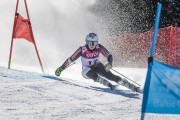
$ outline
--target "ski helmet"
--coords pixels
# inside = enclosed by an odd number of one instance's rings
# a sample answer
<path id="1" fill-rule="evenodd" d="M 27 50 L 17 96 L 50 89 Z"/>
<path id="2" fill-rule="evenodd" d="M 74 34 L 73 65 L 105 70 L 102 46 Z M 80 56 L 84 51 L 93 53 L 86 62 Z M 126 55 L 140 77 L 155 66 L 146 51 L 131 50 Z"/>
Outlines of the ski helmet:
<path id="1" fill-rule="evenodd" d="M 86 44 L 90 46 L 92 45 L 95 46 L 98 44 L 98 38 L 97 34 L 93 33 L 89 33 L 86 37 Z"/>

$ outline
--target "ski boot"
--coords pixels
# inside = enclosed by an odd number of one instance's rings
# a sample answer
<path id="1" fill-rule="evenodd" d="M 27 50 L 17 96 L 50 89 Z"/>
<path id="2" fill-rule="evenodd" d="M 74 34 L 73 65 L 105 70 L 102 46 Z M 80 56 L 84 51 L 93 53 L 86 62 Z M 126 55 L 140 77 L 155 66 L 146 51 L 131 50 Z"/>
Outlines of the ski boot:
<path id="1" fill-rule="evenodd" d="M 112 84 L 107 80 L 99 76 L 98 77 L 94 82 L 99 82 L 100 84 L 104 84 L 103 85 L 108 87 L 112 89 L 111 90 L 115 89 L 115 85 Z"/>
<path id="2" fill-rule="evenodd" d="M 122 79 L 118 81 L 117 82 L 117 83 L 133 91 L 134 92 L 140 92 L 140 87 L 138 87 L 131 83 L 127 80 L 126 79 Z"/>

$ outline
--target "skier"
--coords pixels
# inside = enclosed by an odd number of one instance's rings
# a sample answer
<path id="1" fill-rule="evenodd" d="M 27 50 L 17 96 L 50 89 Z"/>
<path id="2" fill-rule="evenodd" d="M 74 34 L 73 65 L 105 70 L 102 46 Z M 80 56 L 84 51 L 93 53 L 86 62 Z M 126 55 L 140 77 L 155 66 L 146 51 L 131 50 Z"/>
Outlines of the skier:
<path id="1" fill-rule="evenodd" d="M 135 92 L 139 92 L 140 88 L 131 83 L 125 79 L 123 79 L 120 77 L 113 74 L 110 70 L 112 67 L 113 58 L 112 55 L 105 47 L 98 43 L 98 36 L 94 33 L 89 33 L 86 37 L 85 42 L 86 40 L 86 44 L 85 45 L 78 48 L 71 57 L 68 58 L 61 66 L 56 69 L 55 74 L 56 76 L 60 76 L 61 72 L 69 66 L 67 65 L 69 65 L 76 60 L 81 56 L 82 66 L 82 76 L 86 78 L 87 79 L 92 79 L 96 82 L 103 84 L 103 85 L 112 88 L 110 89 L 114 89 L 115 87 L 115 85 L 111 84 L 108 80 L 114 81 L 115 82 L 130 89 Z M 106 57 L 108 62 L 105 66 L 100 62 L 99 57 L 100 53 L 101 53 Z"/>

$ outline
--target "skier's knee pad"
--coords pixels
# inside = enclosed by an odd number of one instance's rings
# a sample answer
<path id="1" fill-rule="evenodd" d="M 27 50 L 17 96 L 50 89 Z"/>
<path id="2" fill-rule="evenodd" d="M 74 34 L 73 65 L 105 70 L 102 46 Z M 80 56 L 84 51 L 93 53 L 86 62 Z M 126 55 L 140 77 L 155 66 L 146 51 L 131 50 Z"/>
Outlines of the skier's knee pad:
<path id="1" fill-rule="evenodd" d="M 90 67 L 84 67 L 82 70 L 82 76 L 88 79 L 90 77 L 86 75 L 88 74 L 87 73 L 91 70 Z"/>

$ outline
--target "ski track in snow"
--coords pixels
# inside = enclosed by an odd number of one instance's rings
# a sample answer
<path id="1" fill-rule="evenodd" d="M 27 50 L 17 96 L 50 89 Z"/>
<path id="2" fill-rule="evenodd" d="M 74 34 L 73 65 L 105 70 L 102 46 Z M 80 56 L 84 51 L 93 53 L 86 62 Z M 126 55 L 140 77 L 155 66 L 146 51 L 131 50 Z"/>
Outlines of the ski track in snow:
<path id="1" fill-rule="evenodd" d="M 93 82 L 89 82 L 89 83 L 81 81 L 69 79 L 64 79 L 45 74 L 41 74 L 22 71 L 12 70 L 0 67 L 0 82 L 1 80 L 0 89 L 0 120 L 140 120 L 141 110 L 142 94 L 138 93 L 131 92 L 127 90 L 117 90 L 113 91 L 105 87 L 100 85 Z M 154 120 L 153 116 L 147 118 Z M 159 115 L 159 118 L 162 118 L 162 115 Z M 173 116 L 169 115 L 169 119 Z M 157 120 L 157 114 L 156 117 Z M 165 118 L 168 119 L 168 117 Z"/>

